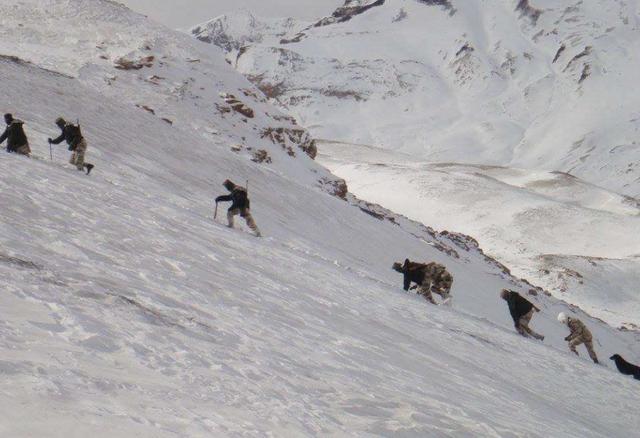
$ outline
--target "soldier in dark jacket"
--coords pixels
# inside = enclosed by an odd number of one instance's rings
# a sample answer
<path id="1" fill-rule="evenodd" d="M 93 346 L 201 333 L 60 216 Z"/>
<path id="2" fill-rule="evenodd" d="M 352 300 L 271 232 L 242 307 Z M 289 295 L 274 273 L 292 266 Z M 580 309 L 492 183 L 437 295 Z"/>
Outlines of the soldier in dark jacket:
<path id="1" fill-rule="evenodd" d="M 234 226 L 234 216 L 239 214 L 245 219 L 248 226 L 255 232 L 256 236 L 260 237 L 261 234 L 250 212 L 250 199 L 249 201 L 246 188 L 237 185 L 227 179 L 223 184 L 230 192 L 230 194 L 217 197 L 215 200 L 216 204 L 220 202 L 226 202 L 231 201 L 232 203 L 227 212 L 228 226 L 232 229 Z"/>
<path id="2" fill-rule="evenodd" d="M 69 145 L 68 149 L 73 152 L 70 160 L 70 164 L 75 165 L 77 169 L 81 171 L 85 169 L 88 175 L 94 167 L 94 165 L 89 163 L 84 163 L 87 147 L 87 143 L 81 133 L 80 127 L 71 123 L 67 123 L 61 116 L 55 122 L 57 126 L 61 129 L 61 133 L 57 138 L 53 139 L 49 138 L 47 142 L 54 144 L 60 144 L 63 140 Z"/>
<path id="3" fill-rule="evenodd" d="M 0 144 L 6 140 L 7 140 L 7 152 L 20 154 L 28 156 L 31 152 L 26 135 L 23 128 L 23 122 L 13 118 L 12 114 L 5 114 L 4 117 L 7 127 L 4 132 L 0 137 Z"/>
<path id="4" fill-rule="evenodd" d="M 393 264 L 393 269 L 404 275 L 404 290 L 409 290 L 412 282 L 417 284 L 410 289 L 418 289 L 417 293 L 423 296 L 431 303 L 436 304 L 432 294 L 434 292 L 440 295 L 445 300 L 449 299 L 453 278 L 443 265 L 433 262 L 427 264 L 412 262 L 407 258 L 403 264 L 397 262 Z"/>
<path id="5" fill-rule="evenodd" d="M 540 340 L 544 340 L 544 336 L 540 335 L 529 328 L 529 324 L 534 312 L 539 312 L 540 310 L 533 304 L 516 292 L 503 289 L 500 294 L 501 298 L 507 301 L 510 313 L 513 319 L 516 330 L 523 336 L 526 337 L 530 335 L 535 338 Z"/>

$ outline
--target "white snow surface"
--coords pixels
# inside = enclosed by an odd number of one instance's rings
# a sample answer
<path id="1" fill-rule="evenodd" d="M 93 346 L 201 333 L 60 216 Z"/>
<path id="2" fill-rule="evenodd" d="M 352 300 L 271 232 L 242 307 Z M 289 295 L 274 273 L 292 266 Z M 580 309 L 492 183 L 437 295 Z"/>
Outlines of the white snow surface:
<path id="1" fill-rule="evenodd" d="M 617 352 L 636 364 L 640 358 L 638 333 L 619 331 L 541 292 L 527 296 L 541 308 L 531 326 L 547 336 L 543 343 L 520 338 L 514 331 L 506 306 L 497 296 L 503 286 L 528 294 L 531 286 L 507 274 L 463 236 L 437 234 L 404 218 L 379 219 L 360 210 L 368 206 L 349 196 L 348 202 L 328 194 L 318 179 L 336 179 L 297 149 L 295 158 L 260 135 L 260 128 L 291 124 L 256 94 L 252 86 L 228 66 L 218 50 L 152 23 L 116 3 L 104 0 L 7 0 L 0 5 L 0 90 L 6 110 L 25 120 L 34 158 L 0 155 L 0 270 L 3 280 L 0 327 L 0 435 L 9 437 L 368 436 L 623 437 L 639 429 L 637 381 L 619 374 L 607 358 Z M 454 276 L 452 307 L 431 305 L 413 294 L 402 291 L 400 275 L 390 269 L 392 262 L 406 258 L 444 263 Z M 231 230 L 212 220 L 212 197 L 223 191 L 219 183 L 228 177 L 239 182 L 249 178 L 253 213 L 266 238 L 258 239 L 241 229 Z M 50 162 L 46 138 L 57 133 L 53 121 L 58 115 L 80 119 L 89 144 L 87 160 L 97 165 L 89 178 L 66 163 L 66 149 L 58 145 Z M 592 330 L 603 367 L 569 353 L 564 338 L 569 331 L 555 320 L 559 311 L 580 317 Z M 218 93 L 233 93 L 256 111 L 253 119 L 215 110 L 226 102 Z M 231 152 L 231 143 L 268 149 L 274 163 L 256 164 L 245 151 Z M 132 60 L 154 55 L 153 65 L 136 70 L 115 70 L 113 61 L 122 56 Z M 155 115 L 135 105 L 152 107 Z"/>
<path id="2" fill-rule="evenodd" d="M 323 164 L 347 181 L 353 193 L 439 229 L 454 229 L 476 237 L 483 248 L 521 276 L 616 326 L 638 327 L 640 321 L 638 212 L 640 185 L 638 144 L 640 95 L 635 92 L 639 59 L 638 1 L 458 0 L 366 0 L 349 2 L 332 16 L 311 24 L 290 25 L 289 35 L 281 36 L 282 26 L 274 21 L 246 20 L 246 13 L 222 17 L 199 27 L 208 31 L 194 36 L 216 42 L 227 38 L 244 43 L 226 54 L 230 62 L 319 138 L 328 140 L 321 148 Z M 346 9 L 361 6 L 374 6 L 344 22 L 339 22 Z"/>

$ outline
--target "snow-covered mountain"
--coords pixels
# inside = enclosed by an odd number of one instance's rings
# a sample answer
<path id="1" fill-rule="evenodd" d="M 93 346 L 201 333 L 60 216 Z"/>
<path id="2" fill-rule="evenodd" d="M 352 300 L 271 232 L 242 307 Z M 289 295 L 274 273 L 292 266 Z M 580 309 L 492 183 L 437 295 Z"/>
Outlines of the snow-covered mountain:
<path id="1" fill-rule="evenodd" d="M 193 35 L 205 41 L 222 41 L 229 61 L 276 103 L 280 104 L 316 137 L 326 139 L 321 161 L 348 182 L 354 193 L 438 228 L 452 228 L 474 236 L 488 252 L 510 266 L 515 274 L 529 279 L 615 325 L 639 326 L 638 280 L 640 240 L 636 237 L 640 219 L 637 197 L 640 193 L 638 144 L 640 95 L 633 92 L 639 66 L 638 1 L 605 1 L 487 0 L 481 1 L 353 0 L 314 23 L 268 22 L 242 14 L 220 17 L 195 29 Z"/>
<path id="2" fill-rule="evenodd" d="M 607 358 L 615 352 L 639 362 L 638 333 L 615 330 L 509 274 L 506 268 L 483 254 L 473 239 L 454 233 L 440 233 L 349 195 L 340 181 L 311 159 L 314 141 L 295 122 L 270 105 L 254 86 L 230 67 L 219 49 L 155 24 L 110 0 L 9 0 L 0 4 L 0 91 L 6 110 L 25 120 L 34 158 L 5 154 L 0 157 L 0 270 L 3 280 L 0 331 L 0 434 L 4 436 L 117 437 L 387 435 L 422 436 L 622 436 L 640 427 L 634 408 L 640 400 L 635 380 L 620 375 Z M 444 263 L 454 276 L 452 307 L 434 306 L 401 289 L 401 277 L 389 267 L 403 258 Z M 250 182 L 251 209 L 266 238 L 261 239 L 212 221 L 213 200 L 225 178 Z M 65 163 L 68 151 L 58 146 L 51 161 L 46 138 L 56 133 L 54 118 L 79 119 L 89 143 L 88 159 L 97 165 L 89 178 Z M 531 325 L 547 336 L 543 343 L 523 339 L 514 332 L 506 306 L 496 295 L 503 287 L 519 290 L 542 309 Z M 568 330 L 554 319 L 559 310 L 578 315 L 593 331 L 603 367 L 569 353 L 564 340 Z"/>
<path id="3" fill-rule="evenodd" d="M 637 1 L 578 1 L 571 4 L 548 1 L 487 0 L 480 2 L 398 0 L 350 0 L 330 16 L 308 26 L 288 24 L 295 31 L 283 38 L 281 22 L 262 22 L 255 18 L 221 17 L 194 30 L 197 37 L 214 42 L 226 38 L 242 43 L 227 55 L 237 69 L 252 79 L 258 86 L 287 107 L 320 138 L 371 145 L 408 153 L 422 159 L 526 167 L 543 167 L 594 179 L 605 187 L 632 196 L 640 194 L 637 173 L 637 110 L 640 98 L 632 90 L 640 60 L 631 54 L 638 52 Z M 254 38 L 235 37 L 243 31 Z M 225 23 L 233 21 L 233 32 Z"/>

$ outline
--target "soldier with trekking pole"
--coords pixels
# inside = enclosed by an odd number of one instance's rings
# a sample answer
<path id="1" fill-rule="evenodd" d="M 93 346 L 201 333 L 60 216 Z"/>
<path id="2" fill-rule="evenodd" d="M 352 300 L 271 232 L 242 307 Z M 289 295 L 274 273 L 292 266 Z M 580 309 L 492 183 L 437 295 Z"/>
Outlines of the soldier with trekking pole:
<path id="1" fill-rule="evenodd" d="M 232 203 L 227 212 L 228 227 L 233 228 L 234 226 L 234 216 L 239 215 L 244 218 L 250 229 L 253 230 L 256 236 L 260 238 L 261 234 L 250 212 L 250 201 L 248 197 L 248 180 L 247 183 L 247 187 L 242 187 L 227 179 L 223 184 L 230 193 L 231 194 L 219 196 L 215 199 L 215 205 L 214 220 L 217 216 L 218 203 L 231 201 Z"/>
<path id="2" fill-rule="evenodd" d="M 81 132 L 79 121 L 76 125 L 67 122 L 60 116 L 55 122 L 57 126 L 61 129 L 61 134 L 55 139 L 48 138 L 49 145 L 54 144 L 60 144 L 63 140 L 69 145 L 68 150 L 73 151 L 70 160 L 70 164 L 75 165 L 78 170 L 82 171 L 86 169 L 87 176 L 95 166 L 89 163 L 85 163 L 85 156 L 87 148 L 87 143 Z M 50 154 L 52 159 L 52 151 L 50 148 Z"/>

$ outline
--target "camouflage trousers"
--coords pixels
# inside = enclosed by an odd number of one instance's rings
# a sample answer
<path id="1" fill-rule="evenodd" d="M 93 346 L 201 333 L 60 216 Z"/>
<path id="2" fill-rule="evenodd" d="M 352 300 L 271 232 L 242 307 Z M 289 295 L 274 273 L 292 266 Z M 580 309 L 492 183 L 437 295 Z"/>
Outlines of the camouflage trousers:
<path id="1" fill-rule="evenodd" d="M 591 359 L 596 363 L 598 363 L 597 357 L 593 347 L 593 341 L 591 337 L 579 336 L 569 341 L 569 347 L 571 351 L 578 355 L 576 347 L 584 343 L 584 344 Z"/>
<path id="2" fill-rule="evenodd" d="M 77 169 L 82 171 L 84 168 L 84 163 L 87 146 L 86 140 L 82 139 L 73 152 L 70 159 L 70 164 L 75 165 Z"/>
<path id="3" fill-rule="evenodd" d="M 31 150 L 28 144 L 27 142 L 27 144 L 17 147 L 15 150 L 16 153 L 29 156 L 31 154 Z"/>
<path id="4" fill-rule="evenodd" d="M 227 214 L 228 224 L 229 227 L 232 228 L 234 227 L 234 216 L 241 215 L 245 220 L 248 227 L 252 230 L 259 236 L 260 232 L 253 218 L 249 209 L 245 209 L 242 215 L 242 209 L 236 208 L 234 209 L 228 210 Z"/>
<path id="5" fill-rule="evenodd" d="M 540 340 L 544 339 L 544 336 L 541 335 L 532 330 L 529 326 L 529 324 L 536 309 L 532 308 L 529 312 L 521 317 L 518 321 L 517 332 L 526 337 L 531 336 Z"/>
<path id="6" fill-rule="evenodd" d="M 432 279 L 425 279 L 422 284 L 418 287 L 417 291 L 418 295 L 422 295 L 425 299 L 433 304 L 437 304 L 433 297 L 433 293 L 440 295 L 445 301 L 450 295 L 450 291 L 452 282 L 450 275 L 446 274 L 442 277 L 449 276 L 446 278 L 442 278 L 437 281 L 433 281 Z"/>

